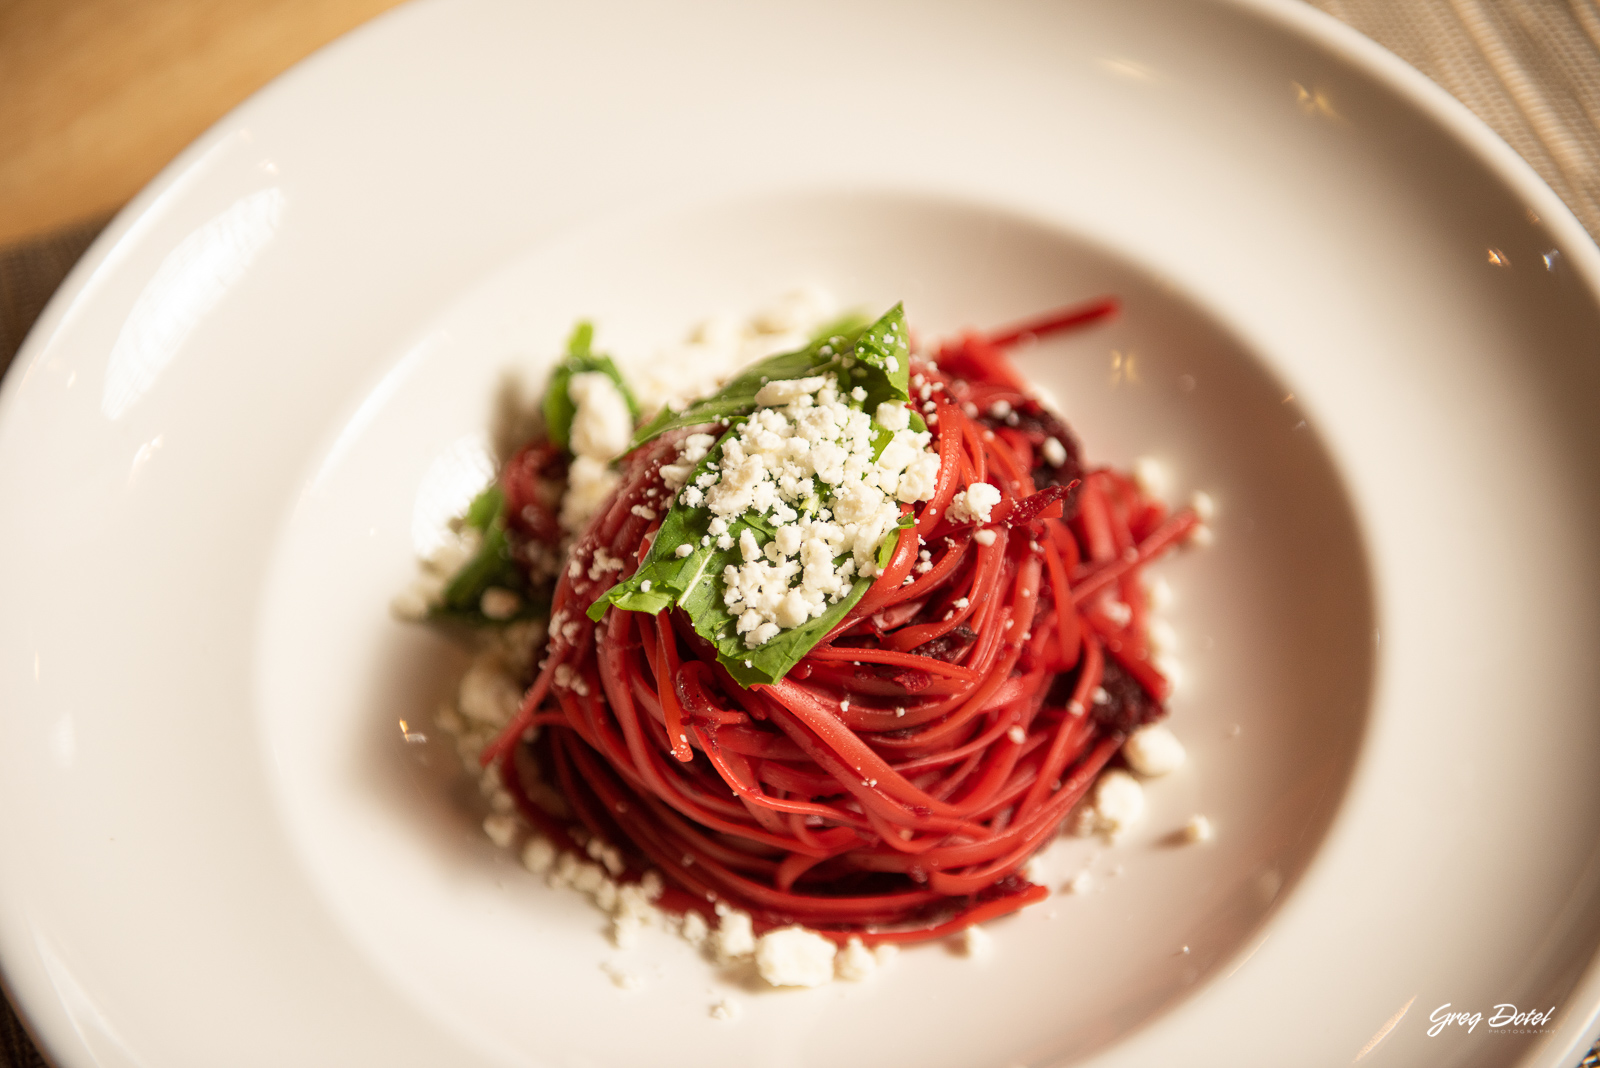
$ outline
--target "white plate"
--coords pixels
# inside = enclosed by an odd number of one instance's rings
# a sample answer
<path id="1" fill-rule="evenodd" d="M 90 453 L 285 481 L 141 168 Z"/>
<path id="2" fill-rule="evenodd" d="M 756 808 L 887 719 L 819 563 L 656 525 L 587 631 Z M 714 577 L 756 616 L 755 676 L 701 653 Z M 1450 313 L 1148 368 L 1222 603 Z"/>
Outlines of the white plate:
<path id="1" fill-rule="evenodd" d="M 51 1055 L 65 1065 L 1046 1065 L 1414 1063 L 1570 1065 L 1600 1022 L 1600 819 L 1596 493 L 1600 253 L 1511 151 L 1421 77 L 1331 20 L 1290 2 L 931 5 L 530 5 L 486 1 L 419 3 L 388 15 L 303 64 L 216 127 L 127 209 L 79 267 L 23 350 L 0 398 L 1 565 L 0 950 L 10 987 Z M 1091 861 L 1082 842 L 1061 847 L 1058 878 L 1091 863 L 1099 887 L 995 925 L 995 953 L 974 963 L 925 947 L 866 985 L 766 994 L 663 939 L 630 958 L 645 987 L 618 991 L 597 965 L 622 961 L 587 904 L 541 885 L 483 840 L 441 745 L 404 746 L 396 721 L 421 722 L 449 685 L 449 647 L 386 616 L 416 546 L 480 465 L 497 376 L 538 367 L 579 314 L 624 358 L 643 359 L 706 311 L 744 308 L 801 280 L 871 305 L 902 298 L 925 329 L 995 322 L 1106 290 L 1129 300 L 1121 323 L 1026 356 L 1101 461 L 1164 456 L 1183 490 L 1207 487 L 1221 503 L 1215 549 L 1171 562 L 1190 678 L 1172 720 L 1195 759 L 1154 788 L 1143 835 Z M 1175 850 L 1160 839 L 1195 810 L 1218 823 L 1213 847 Z M 1553 1012 L 1538 1034 L 1488 1025 L 1497 1002 Z M 1428 1034 L 1442 1004 L 1484 1018 Z M 732 1025 L 705 1014 L 724 995 L 745 1010 Z"/>

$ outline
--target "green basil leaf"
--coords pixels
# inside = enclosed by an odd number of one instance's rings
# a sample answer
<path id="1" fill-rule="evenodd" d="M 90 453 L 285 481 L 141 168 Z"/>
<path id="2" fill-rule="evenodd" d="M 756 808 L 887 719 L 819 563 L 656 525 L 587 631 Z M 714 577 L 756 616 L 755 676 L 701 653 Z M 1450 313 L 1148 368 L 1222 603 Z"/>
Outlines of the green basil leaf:
<path id="1" fill-rule="evenodd" d="M 819 616 L 796 628 L 785 630 L 757 648 L 746 648 L 743 636 L 737 633 L 737 620 L 724 605 L 723 569 L 743 563 L 739 540 L 746 531 L 763 547 L 775 534 L 767 517 L 751 512 L 728 525 L 729 548 L 720 550 L 708 531 L 713 517 L 709 509 L 685 507 L 675 498 L 644 561 L 636 572 L 599 597 L 587 611 L 597 623 L 610 608 L 655 614 L 676 606 L 687 613 L 696 632 L 716 646 L 719 661 L 742 686 L 776 683 L 850 611 L 872 584 L 872 578 L 858 578 L 848 593 Z M 723 445 L 745 420 L 737 419 L 691 474 L 691 483 L 719 461 Z M 879 567 L 885 566 L 897 542 L 887 538 L 878 553 Z M 690 552 L 680 557 L 676 550 L 686 544 Z M 902 530 L 912 524 L 908 517 L 901 522 Z"/>
<path id="2" fill-rule="evenodd" d="M 722 387 L 718 392 L 679 411 L 664 409 L 648 424 L 638 431 L 632 444 L 636 447 L 670 430 L 707 424 L 748 414 L 755 409 L 755 396 L 767 382 L 804 378 L 819 372 L 837 359 L 831 340 L 820 340 L 798 351 L 773 356 L 752 364 Z M 842 346 L 848 344 L 846 339 L 836 343 Z"/>
<path id="3" fill-rule="evenodd" d="M 890 538 L 886 537 L 877 550 L 876 563 L 880 571 L 887 568 L 899 543 L 898 538 Z M 896 527 L 902 531 L 915 526 L 916 520 L 914 514 L 906 514 L 901 517 Z"/>
<path id="4" fill-rule="evenodd" d="M 480 532 L 488 530 L 493 522 L 501 513 L 504 507 L 504 496 L 501 487 L 496 483 L 491 485 L 477 495 L 469 506 L 463 518 L 463 524 Z"/>
<path id="5" fill-rule="evenodd" d="M 846 319 L 837 324 L 838 332 L 822 334 L 801 350 L 772 356 L 751 365 L 710 396 L 678 412 L 664 410 L 634 436 L 635 448 L 671 429 L 702 425 L 748 414 L 756 408 L 755 396 L 766 383 L 810 377 L 832 368 L 838 371 L 841 390 L 847 393 L 855 386 L 862 386 L 867 394 L 865 409 L 870 415 L 883 400 L 909 400 L 909 358 L 902 305 L 898 304 L 877 321 L 863 328 Z"/>
<path id="6" fill-rule="evenodd" d="M 463 521 L 465 525 L 482 533 L 480 549 L 456 574 L 444 590 L 440 604 L 430 612 L 430 619 L 452 618 L 478 624 L 502 623 L 510 620 L 490 620 L 481 613 L 481 602 L 484 592 L 492 587 L 500 587 L 518 594 L 523 603 L 513 619 L 522 619 L 539 613 L 539 606 L 533 602 L 525 575 L 513 559 L 505 522 L 505 503 L 503 490 L 495 483 L 478 495 L 469 507 Z"/>
<path id="7" fill-rule="evenodd" d="M 581 373 L 602 372 L 613 380 L 622 394 L 636 423 L 639 417 L 638 404 L 622 375 L 609 356 L 592 352 L 593 327 L 588 321 L 580 321 L 569 338 L 566 355 L 553 370 L 546 388 L 543 405 L 547 434 L 550 440 L 564 449 L 570 449 L 570 431 L 577 410 L 568 392 L 572 375 Z"/>
<path id="8" fill-rule="evenodd" d="M 746 649 L 742 636 L 735 634 L 732 619 L 724 625 L 722 635 L 712 639 L 718 650 L 718 659 L 740 685 L 746 687 L 774 683 L 782 678 L 823 638 L 830 632 L 861 599 L 874 580 L 868 578 L 858 578 L 847 595 L 830 606 L 824 614 L 793 629 L 785 630 L 756 649 Z"/>
<path id="9" fill-rule="evenodd" d="M 897 304 L 882 317 L 868 327 L 857 340 L 851 356 L 844 361 L 849 377 L 840 376 L 840 391 L 847 392 L 855 386 L 862 386 L 868 394 L 862 404 L 867 413 L 874 414 L 880 403 L 909 401 L 909 349 L 902 304 Z"/>
<path id="10" fill-rule="evenodd" d="M 587 612 L 598 622 L 609 608 L 655 614 L 676 606 L 687 613 L 696 631 L 716 647 L 719 661 L 742 686 L 777 682 L 858 603 L 874 580 L 859 577 L 848 592 L 821 616 L 781 633 L 757 648 L 747 648 L 724 601 L 723 569 L 744 563 L 738 542 L 747 533 L 762 548 L 777 534 L 769 518 L 751 511 L 728 525 L 729 548 L 720 550 L 710 534 L 711 510 L 688 508 L 675 496 L 640 569 L 597 599 Z M 727 421 L 727 429 L 690 476 L 691 484 L 718 464 L 724 445 L 756 407 L 755 396 L 767 382 L 799 379 L 833 370 L 849 403 L 875 416 L 877 404 L 909 401 L 909 353 L 902 307 L 897 304 L 873 324 L 819 337 L 804 349 L 771 357 L 749 367 L 712 396 L 679 412 L 664 412 L 637 434 L 636 446 L 670 429 Z M 874 420 L 874 456 L 879 455 L 894 435 Z M 879 569 L 887 565 L 898 543 L 898 537 L 886 538 L 877 555 Z M 926 426 L 914 411 L 911 426 L 920 433 Z M 899 523 L 901 533 L 914 524 L 909 516 Z M 812 511 L 822 502 L 815 498 L 800 511 Z M 858 386 L 864 394 L 860 400 L 850 395 Z"/>
<path id="11" fill-rule="evenodd" d="M 719 550 L 708 532 L 712 516 L 709 509 L 690 509 L 674 497 L 645 559 L 631 577 L 616 584 L 589 607 L 588 616 L 599 622 L 608 607 L 655 614 L 697 592 L 700 586 L 721 588 L 722 567 L 743 561 L 737 544 L 740 530 L 753 527 L 742 520 L 729 526 L 733 544 L 729 550 Z M 690 485 L 720 460 L 723 444 L 746 421 L 742 418 L 735 420 L 690 476 Z M 685 543 L 692 548 L 689 554 L 680 558 L 675 551 Z"/>

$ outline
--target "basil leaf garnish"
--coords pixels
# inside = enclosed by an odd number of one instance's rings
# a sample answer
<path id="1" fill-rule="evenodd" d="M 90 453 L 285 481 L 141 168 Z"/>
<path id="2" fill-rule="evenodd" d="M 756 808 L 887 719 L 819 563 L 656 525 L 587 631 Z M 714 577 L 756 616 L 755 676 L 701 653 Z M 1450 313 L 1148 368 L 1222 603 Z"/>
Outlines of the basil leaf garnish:
<path id="1" fill-rule="evenodd" d="M 677 412 L 665 409 L 635 435 L 635 448 L 669 430 L 706 424 L 747 414 L 755 409 L 755 395 L 769 382 L 801 379 L 833 370 L 837 373 L 842 393 L 858 385 L 868 394 L 863 408 L 871 414 L 882 400 L 909 400 L 909 357 L 902 305 L 897 304 L 878 320 L 862 329 L 839 323 L 837 332 L 825 332 L 802 349 L 769 357 L 750 365 L 712 395 Z"/>
<path id="2" fill-rule="evenodd" d="M 514 560 L 506 527 L 504 491 L 495 483 L 480 493 L 470 505 L 463 520 L 464 525 L 479 532 L 482 538 L 478 551 L 454 576 L 444 590 L 439 604 L 430 611 L 430 618 L 463 620 L 478 625 L 504 623 L 512 620 L 492 620 L 482 614 L 481 603 L 484 592 L 494 586 L 515 592 L 521 599 L 521 606 L 512 619 L 522 619 L 542 613 L 542 606 L 535 604 L 525 574 Z"/>
<path id="3" fill-rule="evenodd" d="M 794 628 L 783 630 L 759 647 L 748 648 L 724 599 L 723 569 L 744 564 L 739 540 L 747 532 L 763 548 L 776 534 L 769 517 L 752 511 L 728 523 L 726 550 L 710 532 L 713 514 L 707 507 L 692 508 L 682 503 L 681 494 L 675 495 L 648 554 L 635 573 L 610 589 L 592 604 L 587 613 L 598 622 L 610 608 L 654 614 L 676 607 L 687 613 L 695 630 L 716 648 L 719 661 L 742 686 L 776 683 L 858 604 L 874 579 L 858 576 L 849 591 L 820 616 Z M 755 408 L 755 396 L 766 383 L 834 373 L 847 404 L 873 414 L 881 403 L 903 403 L 909 400 L 909 352 L 902 307 L 897 304 L 878 320 L 850 336 L 839 333 L 824 335 L 803 349 L 757 362 L 714 394 L 680 412 L 664 412 L 636 436 L 636 446 L 670 429 L 727 421 L 727 428 L 688 478 L 691 485 L 719 464 L 724 446 Z M 879 569 L 886 565 L 912 517 L 902 518 L 897 536 L 886 537 L 878 552 Z M 881 451 L 893 434 L 875 423 L 874 454 Z M 913 429 L 926 429 L 913 412 Z M 814 497 L 809 507 L 821 507 Z"/>

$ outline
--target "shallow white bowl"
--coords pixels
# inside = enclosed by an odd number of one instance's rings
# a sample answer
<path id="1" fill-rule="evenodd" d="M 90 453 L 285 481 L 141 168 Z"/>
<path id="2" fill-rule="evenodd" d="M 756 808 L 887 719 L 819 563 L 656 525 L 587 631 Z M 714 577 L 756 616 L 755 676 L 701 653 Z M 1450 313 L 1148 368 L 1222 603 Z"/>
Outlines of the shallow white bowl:
<path id="1" fill-rule="evenodd" d="M 315 56 L 224 121 L 126 210 L 77 270 L 24 349 L 0 399 L 1 581 L 0 952 L 10 986 L 49 1052 L 65 1065 L 351 1064 L 1045 1065 L 1432 1063 L 1565 1065 L 1576 1060 L 1600 1009 L 1600 822 L 1596 490 L 1600 255 L 1561 205 L 1504 146 L 1417 74 L 1334 22 L 1292 3 L 1090 2 L 1055 4 L 538 9 L 489 1 L 409 5 Z M 405 746 L 397 722 L 423 723 L 449 686 L 456 653 L 385 613 L 439 514 L 482 468 L 492 396 L 507 368 L 536 377 L 574 317 L 589 315 L 623 359 L 643 360 L 698 318 L 812 280 L 869 307 L 902 298 L 925 331 L 993 323 L 1108 290 L 1127 298 L 1123 320 L 1023 357 L 1103 462 L 1153 455 L 1220 502 L 1216 548 L 1171 562 L 1189 677 L 1172 719 L 1194 760 L 1153 789 L 1144 834 L 1100 857 L 1071 842 L 1054 854 L 1060 879 L 1088 864 L 1099 887 L 995 925 L 996 952 L 977 963 L 916 949 L 869 985 L 764 993 L 662 939 L 631 960 L 646 986 L 620 992 L 597 965 L 620 960 L 586 903 L 543 886 L 483 840 L 441 743 Z M 1212 847 L 1175 850 L 1163 837 L 1196 810 L 1218 823 Z M 1496 1003 L 1554 1012 L 1537 1034 L 1487 1024 Z M 1428 1033 L 1444 1004 L 1485 1019 Z M 705 1014 L 724 995 L 745 1008 L 733 1025 Z"/>

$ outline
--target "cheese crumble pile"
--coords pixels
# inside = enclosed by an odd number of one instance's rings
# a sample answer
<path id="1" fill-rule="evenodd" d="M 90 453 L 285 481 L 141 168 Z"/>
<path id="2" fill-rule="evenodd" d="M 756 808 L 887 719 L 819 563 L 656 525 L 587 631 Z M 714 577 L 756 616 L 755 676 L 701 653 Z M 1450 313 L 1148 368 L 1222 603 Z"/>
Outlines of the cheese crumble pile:
<path id="1" fill-rule="evenodd" d="M 568 395 L 575 408 L 570 434 L 570 446 L 573 457 L 568 474 L 568 489 L 562 500 L 559 521 L 564 532 L 571 536 L 579 535 L 593 516 L 611 495 L 621 477 L 612 462 L 628 450 L 633 433 L 633 418 L 623 395 L 609 375 L 599 372 L 573 374 L 568 385 Z"/>
<path id="2" fill-rule="evenodd" d="M 713 515 L 704 542 L 725 551 L 737 544 L 743 563 L 723 569 L 724 600 L 748 648 L 761 646 L 782 632 L 825 614 L 828 606 L 848 594 L 856 578 L 875 576 L 877 550 L 901 522 L 901 505 L 932 498 L 939 473 L 939 454 L 929 449 L 930 433 L 911 429 L 909 408 L 899 403 L 880 403 L 872 417 L 858 407 L 868 396 L 861 386 L 842 394 L 836 376 L 830 374 L 766 384 L 756 395 L 757 410 L 724 442 L 719 459 L 691 482 L 690 477 L 715 443 L 709 434 L 689 436 L 676 463 L 662 467 L 662 477 L 684 507 L 708 510 Z M 751 511 L 773 525 L 775 535 L 762 546 L 748 526 L 734 539 L 730 526 Z"/>

